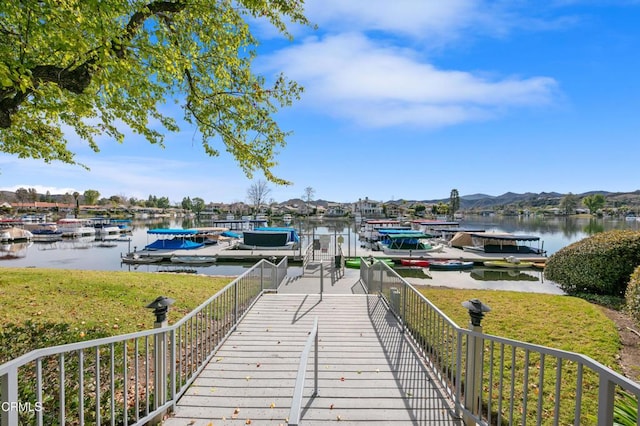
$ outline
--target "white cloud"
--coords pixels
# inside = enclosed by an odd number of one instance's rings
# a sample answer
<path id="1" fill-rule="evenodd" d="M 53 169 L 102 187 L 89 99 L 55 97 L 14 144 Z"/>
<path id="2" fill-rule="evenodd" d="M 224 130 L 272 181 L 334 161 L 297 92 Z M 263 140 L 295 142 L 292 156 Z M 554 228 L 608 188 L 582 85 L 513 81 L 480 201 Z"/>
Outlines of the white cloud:
<path id="1" fill-rule="evenodd" d="M 349 33 L 322 38 L 309 38 L 299 45 L 281 50 L 269 58 L 267 66 L 274 69 L 284 69 L 286 74 L 305 85 L 304 105 L 312 105 L 319 110 L 370 126 L 410 125 L 432 127 L 445 126 L 470 120 L 487 119 L 509 108 L 527 106 L 543 105 L 552 102 L 556 89 L 556 81 L 547 77 L 520 78 L 516 77 L 489 78 L 464 71 L 439 69 L 432 64 L 424 62 L 416 52 L 369 39 L 359 33 Z"/>
<path id="2" fill-rule="evenodd" d="M 578 16 L 558 14 L 559 10 L 564 6 L 562 2 L 541 2 L 502 0 L 449 0 L 445 1 L 385 0 L 307 0 L 306 5 L 307 16 L 318 25 L 321 31 L 338 32 L 349 32 L 354 31 L 391 34 L 395 37 L 402 36 L 414 43 L 418 42 L 431 49 L 438 48 L 455 41 L 468 43 L 470 39 L 478 36 L 503 37 L 515 31 L 547 31 L 564 30 L 580 21 Z"/>
<path id="3" fill-rule="evenodd" d="M 419 39 L 432 38 L 440 38 L 447 39 L 452 37 L 463 28 L 478 20 L 484 15 L 479 7 L 480 2 L 471 0 L 423 1 L 417 2 L 413 0 L 395 0 L 391 2 L 387 0 L 318 0 L 308 2 L 306 9 L 312 21 L 317 22 L 321 30 L 331 26 L 331 30 L 344 31 L 356 31 L 361 30 L 390 32 Z"/>

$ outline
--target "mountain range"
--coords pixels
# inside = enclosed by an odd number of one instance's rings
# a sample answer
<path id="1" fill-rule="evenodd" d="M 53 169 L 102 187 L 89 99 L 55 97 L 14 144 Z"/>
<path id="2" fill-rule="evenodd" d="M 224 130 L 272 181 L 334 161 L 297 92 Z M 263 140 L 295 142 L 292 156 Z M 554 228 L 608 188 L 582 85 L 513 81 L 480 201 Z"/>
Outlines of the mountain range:
<path id="1" fill-rule="evenodd" d="M 507 206 L 524 208 L 525 207 L 549 207 L 558 206 L 563 198 L 568 194 L 553 192 L 532 193 L 532 192 L 521 193 L 508 192 L 498 196 L 494 196 L 480 193 L 460 196 L 460 209 L 465 210 L 475 210 L 490 209 Z M 595 194 L 602 194 L 607 199 L 607 205 L 612 207 L 627 206 L 640 206 L 640 189 L 633 192 L 612 192 L 597 190 L 577 194 L 573 194 L 579 199 Z M 385 201 L 385 203 L 420 203 L 429 205 L 441 203 L 448 204 L 450 201 L 449 197 L 444 199 L 402 200 L 393 200 Z M 323 200 L 317 200 L 315 204 L 326 206 L 330 202 Z M 301 200 L 291 200 L 286 203 L 300 202 L 304 202 Z"/>
<path id="2" fill-rule="evenodd" d="M 498 196 L 494 196 L 480 193 L 460 196 L 460 210 L 472 210 L 493 209 L 497 207 L 515 207 L 519 208 L 532 207 L 551 207 L 559 205 L 561 200 L 568 194 L 553 192 L 546 192 L 536 193 L 528 192 L 520 194 L 508 192 Z M 607 201 L 607 206 L 614 207 L 640 207 L 640 190 L 629 192 L 611 192 L 598 190 L 573 195 L 580 199 L 593 194 L 603 194 Z M 388 200 L 383 203 L 406 203 L 411 204 L 420 203 L 428 205 L 442 203 L 446 204 L 450 202 L 449 198 L 442 199 L 402 200 Z M 7 191 L 0 191 L 0 202 L 16 202 L 17 200 L 15 192 Z M 310 203 L 325 207 L 333 201 L 319 199 Z M 291 199 L 278 204 L 304 204 L 303 199 Z M 51 195 L 52 201 L 62 202 L 64 195 Z"/>

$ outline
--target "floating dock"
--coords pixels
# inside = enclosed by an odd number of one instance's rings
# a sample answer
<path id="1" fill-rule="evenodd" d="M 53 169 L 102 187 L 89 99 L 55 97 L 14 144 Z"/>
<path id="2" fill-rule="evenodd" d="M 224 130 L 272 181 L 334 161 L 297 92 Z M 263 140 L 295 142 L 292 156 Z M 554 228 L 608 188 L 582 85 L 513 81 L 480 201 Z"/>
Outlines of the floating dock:
<path id="1" fill-rule="evenodd" d="M 197 249 L 187 250 L 180 249 L 176 250 L 143 250 L 136 252 L 141 255 L 153 257 L 163 257 L 162 261 L 169 262 L 172 256 L 201 256 L 211 257 L 212 261 L 223 262 L 254 263 L 262 259 L 281 259 L 286 256 L 290 264 L 302 263 L 307 252 L 306 248 L 291 250 L 274 250 L 264 249 L 246 250 L 236 249 L 233 245 L 219 244 L 203 246 Z M 546 263 L 547 256 L 504 253 L 486 253 L 465 251 L 457 248 L 446 247 L 440 252 L 434 252 L 421 256 L 399 255 L 388 255 L 381 251 L 375 251 L 361 247 L 350 247 L 349 249 L 343 248 L 343 255 L 350 258 L 357 257 L 390 258 L 400 264 L 400 259 L 435 259 L 439 260 L 452 259 L 467 261 L 471 261 L 479 265 L 486 261 L 503 259 L 509 256 L 514 256 L 525 262 Z"/>

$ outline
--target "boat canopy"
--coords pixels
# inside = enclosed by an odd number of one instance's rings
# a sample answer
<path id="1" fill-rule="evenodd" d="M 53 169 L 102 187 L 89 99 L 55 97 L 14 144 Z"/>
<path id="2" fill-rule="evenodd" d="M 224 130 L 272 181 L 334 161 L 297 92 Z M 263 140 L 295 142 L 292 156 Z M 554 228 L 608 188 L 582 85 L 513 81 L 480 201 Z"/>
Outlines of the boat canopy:
<path id="1" fill-rule="evenodd" d="M 198 231 L 194 229 L 185 229 L 163 228 L 157 228 L 155 229 L 151 229 L 147 231 L 148 234 L 161 235 L 174 235 L 172 236 L 181 235 L 186 235 L 184 236 L 194 235 L 198 233 Z"/>
<path id="2" fill-rule="evenodd" d="M 299 242 L 299 237 L 295 228 L 285 227 L 256 227 L 253 231 L 268 232 L 284 232 L 288 233 L 288 241 L 293 242 Z"/>
<path id="3" fill-rule="evenodd" d="M 454 221 L 445 221 L 431 220 L 433 221 L 425 220 L 417 220 L 413 222 L 420 224 L 418 225 L 431 226 L 458 226 L 460 222 Z"/>
<path id="4" fill-rule="evenodd" d="M 412 230 L 409 228 L 376 228 L 377 232 L 382 235 L 397 234 L 422 234 L 422 231 L 416 230 Z"/>
<path id="5" fill-rule="evenodd" d="M 144 247 L 146 248 L 144 249 L 151 250 L 167 249 L 172 250 L 183 249 L 187 250 L 192 249 L 196 249 L 201 247 L 205 244 L 195 242 L 190 240 L 180 239 L 159 239 L 154 242 Z"/>
<path id="6" fill-rule="evenodd" d="M 404 232 L 402 233 L 390 233 L 385 235 L 385 238 L 394 240 L 399 239 L 426 239 L 431 238 L 434 236 L 432 235 L 419 232 Z"/>
<path id="7" fill-rule="evenodd" d="M 495 233 L 471 233 L 471 237 L 481 238 L 489 240 L 517 241 L 539 241 L 541 237 L 532 235 L 505 234 Z"/>

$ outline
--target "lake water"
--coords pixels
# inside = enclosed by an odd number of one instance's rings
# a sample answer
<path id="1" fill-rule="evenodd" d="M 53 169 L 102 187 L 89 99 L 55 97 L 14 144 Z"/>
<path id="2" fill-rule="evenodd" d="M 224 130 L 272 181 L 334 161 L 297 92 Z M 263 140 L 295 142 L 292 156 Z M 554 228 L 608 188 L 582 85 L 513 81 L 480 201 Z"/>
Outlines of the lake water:
<path id="1" fill-rule="evenodd" d="M 116 247 L 99 247 L 95 240 L 66 240 L 53 243 L 34 243 L 2 246 L 0 266 L 11 267 L 32 267 L 72 269 L 155 272 L 180 270 L 174 265 L 127 265 L 121 263 L 120 256 L 136 248 L 140 249 L 154 241 L 154 237 L 147 235 L 147 230 L 153 228 L 187 228 L 195 226 L 207 226 L 207 223 L 196 225 L 189 221 L 141 222 L 132 222 L 131 242 L 118 242 Z M 567 218 L 474 216 L 466 218 L 460 222 L 461 227 L 520 234 L 530 234 L 539 236 L 549 256 L 564 247 L 595 233 L 615 229 L 640 230 L 640 222 L 621 219 Z M 480 288 L 559 293 L 556 284 L 544 280 L 543 272 L 537 270 L 515 271 L 492 271 L 485 268 L 476 268 L 471 271 L 458 272 L 446 271 L 430 271 L 427 277 L 422 270 L 397 270 L 412 283 L 467 288 Z M 294 225 L 305 235 L 320 234 L 341 234 L 344 238 L 343 250 L 346 254 L 353 253 L 359 243 L 355 224 L 344 221 L 324 221 L 320 222 Z M 213 275 L 238 276 L 252 265 L 235 263 L 201 267 L 188 266 L 199 273 Z"/>

